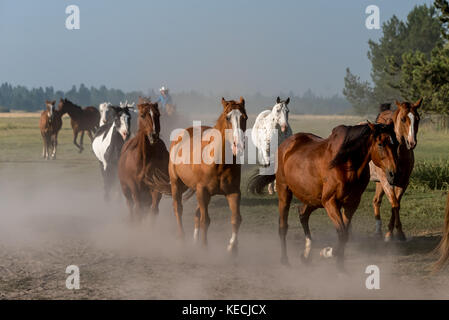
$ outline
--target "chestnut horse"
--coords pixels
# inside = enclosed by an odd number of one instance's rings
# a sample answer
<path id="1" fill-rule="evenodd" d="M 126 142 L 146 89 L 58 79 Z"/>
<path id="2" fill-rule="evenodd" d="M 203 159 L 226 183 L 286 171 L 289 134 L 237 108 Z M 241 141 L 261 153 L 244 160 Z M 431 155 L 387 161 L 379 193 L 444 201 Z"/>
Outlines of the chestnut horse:
<path id="1" fill-rule="evenodd" d="M 281 241 L 281 260 L 282 264 L 288 264 L 286 244 L 286 236 L 288 228 L 288 215 L 293 194 L 304 204 L 299 209 L 300 221 L 306 237 L 303 261 L 308 262 L 312 241 L 308 222 L 311 213 L 318 208 L 325 208 L 337 231 L 338 237 L 338 243 L 335 249 L 325 248 L 320 253 L 326 257 L 337 256 L 337 267 L 343 268 L 344 249 L 348 238 L 348 230 L 352 217 L 358 206 L 362 195 L 369 181 L 370 176 L 368 164 L 371 160 L 385 172 L 390 184 L 394 183 L 397 167 L 397 144 L 392 126 L 368 123 L 364 125 L 350 126 L 339 126 L 334 128 L 330 136 L 325 139 L 309 133 L 298 133 L 286 139 L 278 148 L 278 161 L 276 175 L 256 175 L 251 178 L 249 184 L 249 190 L 254 193 L 261 193 L 266 185 L 276 179 L 279 211 L 279 233 Z"/>
<path id="2" fill-rule="evenodd" d="M 169 153 L 163 141 L 159 138 L 160 126 L 159 119 L 160 115 L 157 103 L 152 103 L 148 100 L 139 97 L 139 101 L 137 106 L 139 114 L 139 119 L 138 130 L 135 136 L 126 142 L 123 147 L 119 161 L 118 173 L 122 191 L 126 199 L 130 213 L 131 219 L 135 221 L 143 219 L 144 209 L 151 205 L 151 211 L 155 216 L 159 210 L 158 206 L 163 193 L 170 193 L 168 170 Z"/>
<path id="3" fill-rule="evenodd" d="M 43 140 L 43 150 L 42 157 L 45 159 L 50 159 L 50 149 L 51 151 L 51 158 L 56 160 L 57 138 L 58 134 L 62 126 L 62 121 L 61 114 L 55 108 L 55 101 L 46 101 L 46 110 L 42 111 L 40 118 L 40 129 Z"/>
<path id="4" fill-rule="evenodd" d="M 199 234 L 201 227 L 202 245 L 207 246 L 207 232 L 210 222 L 208 207 L 212 195 L 224 195 L 228 202 L 231 212 L 232 235 L 227 250 L 235 255 L 237 251 L 237 234 L 241 223 L 240 206 L 241 193 L 240 189 L 241 171 L 241 165 L 237 163 L 236 158 L 242 154 L 244 147 L 244 137 L 243 133 L 246 129 L 247 116 L 243 97 L 238 101 L 227 101 L 222 97 L 223 111 L 213 128 L 205 126 L 191 127 L 184 130 L 184 136 L 171 144 L 170 151 L 169 171 L 174 210 L 177 220 L 179 237 L 183 238 L 184 234 L 182 219 L 183 208 L 182 203 L 182 194 L 189 189 L 196 192 L 198 204 L 195 214 L 194 242 L 198 242 Z M 227 140 L 231 140 L 232 158 L 227 162 L 228 158 L 225 154 L 231 155 L 227 144 Z M 203 155 L 209 153 L 216 161 L 204 161 Z M 195 131 L 199 131 L 200 141 L 196 144 L 195 137 Z M 232 131 L 231 139 L 226 139 L 226 135 Z M 178 156 L 185 157 L 184 161 L 178 161 Z M 211 152 L 211 145 L 216 147 Z M 190 155 L 183 154 L 185 152 Z"/>
<path id="5" fill-rule="evenodd" d="M 438 271 L 439 270 L 446 264 L 449 259 L 449 194 L 448 192 L 446 203 L 445 219 L 444 222 L 443 233 L 442 238 L 437 248 L 440 254 L 439 260 L 435 263 L 433 267 L 434 271 Z"/>
<path id="6" fill-rule="evenodd" d="M 377 117 L 376 122 L 386 124 L 393 124 L 396 137 L 399 143 L 398 154 L 398 172 L 395 187 L 389 184 L 383 170 L 370 163 L 372 175 L 371 180 L 376 181 L 376 191 L 373 201 L 374 213 L 376 221 L 376 234 L 382 237 L 380 209 L 383 195 L 386 194 L 391 206 L 391 217 L 388 227 L 388 231 L 385 236 L 385 241 L 392 239 L 394 227 L 396 227 L 398 240 L 405 240 L 406 238 L 403 231 L 399 213 L 401 199 L 409 183 L 410 176 L 414 166 L 414 149 L 417 144 L 417 135 L 420 118 L 417 110 L 420 106 L 422 102 L 422 98 L 413 104 L 408 102 L 395 102 L 397 108 L 394 112 L 385 104 L 381 106 L 381 111 Z"/>
<path id="7" fill-rule="evenodd" d="M 76 105 L 70 101 L 66 99 L 61 98 L 58 107 L 59 112 L 63 115 L 66 113 L 68 113 L 71 119 L 71 124 L 73 132 L 74 137 L 73 142 L 78 149 L 80 154 L 84 149 L 83 144 L 84 133 L 86 130 L 92 142 L 93 140 L 93 136 L 98 127 L 100 119 L 100 113 L 97 108 L 91 106 L 82 108 Z M 80 142 L 78 145 L 77 140 L 78 133 L 81 133 Z"/>

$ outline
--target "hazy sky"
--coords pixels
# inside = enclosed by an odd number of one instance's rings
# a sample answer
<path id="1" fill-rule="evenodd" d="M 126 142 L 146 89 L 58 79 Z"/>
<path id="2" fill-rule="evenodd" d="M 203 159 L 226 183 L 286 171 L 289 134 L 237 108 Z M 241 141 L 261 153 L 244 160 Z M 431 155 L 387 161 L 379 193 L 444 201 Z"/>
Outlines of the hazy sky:
<path id="1" fill-rule="evenodd" d="M 402 20 L 416 4 L 433 3 L 429 0 L 339 0 L 278 0 L 201 0 L 116 1 L 96 0 L 70 1 L 60 0 L 48 1 L 0 0 L 0 81 L 31 86 L 53 86 L 57 89 L 69 89 L 72 84 L 101 85 L 127 90 L 157 88 L 166 83 L 173 91 L 194 89 L 204 93 L 226 92 L 233 94 L 260 92 L 266 94 L 292 91 L 300 94 L 309 88 L 321 95 L 341 94 L 346 67 L 369 80 L 370 65 L 366 55 L 370 38 L 376 39 L 381 35 L 381 30 L 368 30 L 365 26 L 365 8 L 371 4 L 379 5 L 381 24 L 395 14 Z M 66 30 L 65 7 L 74 3 L 80 7 L 80 30 Z"/>

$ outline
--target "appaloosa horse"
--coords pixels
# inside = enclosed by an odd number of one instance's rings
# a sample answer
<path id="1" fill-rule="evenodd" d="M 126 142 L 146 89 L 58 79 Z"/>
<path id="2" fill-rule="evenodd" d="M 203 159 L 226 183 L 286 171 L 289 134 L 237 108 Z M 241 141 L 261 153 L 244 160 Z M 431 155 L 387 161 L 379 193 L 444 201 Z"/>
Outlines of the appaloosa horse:
<path id="1" fill-rule="evenodd" d="M 188 189 L 196 191 L 198 205 L 195 214 L 194 242 L 198 241 L 200 227 L 202 232 L 202 245 L 207 246 L 207 232 L 210 221 L 208 210 L 208 206 L 212 196 L 220 194 L 226 196 L 231 212 L 232 235 L 227 250 L 233 254 L 237 254 L 237 234 L 241 223 L 240 206 L 241 193 L 240 189 L 241 169 L 241 164 L 237 163 L 237 157 L 242 155 L 244 147 L 244 132 L 246 128 L 247 117 L 244 100 L 241 96 L 240 101 L 227 101 L 222 97 L 223 111 L 213 128 L 205 126 L 191 127 L 184 130 L 177 140 L 172 142 L 170 149 L 169 171 L 174 210 L 178 226 L 178 236 L 183 238 L 184 234 L 182 219 L 183 208 L 182 203 L 182 194 Z M 200 137 L 198 142 L 196 135 Z"/>
<path id="2" fill-rule="evenodd" d="M 56 160 L 57 142 L 58 133 L 62 126 L 62 115 L 55 108 L 55 101 L 46 101 L 46 110 L 42 111 L 40 118 L 40 129 L 43 140 L 43 148 L 42 157 L 47 160 L 50 159 L 50 149 L 51 151 L 51 158 Z"/>
<path id="3" fill-rule="evenodd" d="M 275 156 L 277 148 L 285 139 L 292 135 L 292 131 L 288 121 L 288 116 L 289 110 L 287 106 L 290 101 L 290 97 L 286 100 L 282 100 L 278 96 L 275 105 L 269 110 L 262 111 L 257 117 L 251 132 L 252 141 L 257 148 L 259 163 L 264 166 L 268 166 L 275 161 Z M 275 193 L 275 182 L 268 184 L 269 195 Z M 272 141 L 275 133 L 277 133 L 276 150 L 271 150 Z"/>
<path id="4" fill-rule="evenodd" d="M 130 113 L 127 107 L 123 108 L 114 106 L 109 106 L 111 115 L 111 119 L 98 129 L 93 140 L 92 147 L 95 155 L 99 161 L 104 184 L 105 196 L 105 200 L 109 200 L 109 194 L 112 187 L 116 184 L 117 176 L 117 169 L 118 163 L 121 153 L 122 147 L 130 135 Z"/>
<path id="5" fill-rule="evenodd" d="M 303 204 L 299 211 L 300 221 L 306 237 L 303 261 L 308 262 L 312 243 L 311 235 L 308 222 L 311 213 L 318 208 L 325 208 L 337 231 L 338 237 L 338 243 L 336 249 L 326 248 L 321 251 L 322 256 L 328 257 L 337 256 L 337 267 L 343 268 L 343 259 L 345 246 L 348 239 L 348 230 L 352 217 L 360 202 L 361 196 L 367 186 L 370 177 L 368 164 L 371 160 L 384 171 L 390 184 L 394 184 L 397 168 L 397 143 L 392 126 L 369 123 L 365 125 L 349 126 L 339 126 L 334 128 L 330 136 L 325 139 L 309 133 L 298 133 L 286 139 L 278 148 L 278 162 L 276 175 L 265 175 L 259 174 L 252 177 L 249 183 L 249 190 L 259 194 L 268 183 L 276 179 L 280 219 L 279 220 L 279 233 L 281 241 L 281 260 L 282 264 L 288 264 L 286 244 L 286 236 L 288 228 L 288 216 L 292 196 L 295 195 Z"/>
<path id="6" fill-rule="evenodd" d="M 157 103 L 152 103 L 147 99 L 139 98 L 138 106 L 139 118 L 139 127 L 136 136 L 127 141 L 123 147 L 119 162 L 118 173 L 122 191 L 126 199 L 132 221 L 137 221 L 142 219 L 144 215 L 144 210 L 151 205 L 151 211 L 155 216 L 159 210 L 159 203 L 163 193 L 169 194 L 170 190 L 168 170 L 169 154 L 165 145 L 159 137 L 160 127 L 159 119 L 160 115 Z"/>
<path id="7" fill-rule="evenodd" d="M 402 102 L 395 101 L 397 108 L 395 111 L 390 110 L 389 105 L 385 104 L 381 105 L 381 113 L 377 116 L 376 123 L 393 124 L 396 138 L 399 142 L 398 155 L 398 172 L 395 186 L 390 185 L 384 172 L 374 164 L 370 162 L 371 172 L 371 180 L 376 181 L 376 190 L 373 202 L 374 211 L 376 222 L 376 234 L 382 236 L 380 209 L 383 195 L 386 194 L 392 208 L 390 222 L 388 226 L 388 231 L 385 236 L 385 241 L 392 239 L 394 227 L 396 227 L 398 240 L 405 240 L 406 238 L 402 229 L 399 212 L 401 199 L 409 183 L 410 176 L 414 166 L 414 149 L 417 144 L 417 136 L 419 123 L 420 119 L 418 109 L 421 105 L 423 99 L 419 99 L 416 103 Z"/>
<path id="8" fill-rule="evenodd" d="M 86 130 L 92 142 L 93 140 L 93 135 L 97 129 L 99 124 L 100 118 L 100 114 L 97 108 L 91 106 L 82 108 L 74 104 L 70 101 L 66 99 L 61 98 L 58 107 L 59 112 L 63 115 L 66 113 L 68 113 L 71 119 L 71 124 L 73 132 L 74 137 L 73 142 L 78 149 L 80 153 L 84 150 L 83 144 L 84 133 Z M 77 137 L 79 133 L 81 133 L 80 142 L 78 145 L 77 141 Z"/>

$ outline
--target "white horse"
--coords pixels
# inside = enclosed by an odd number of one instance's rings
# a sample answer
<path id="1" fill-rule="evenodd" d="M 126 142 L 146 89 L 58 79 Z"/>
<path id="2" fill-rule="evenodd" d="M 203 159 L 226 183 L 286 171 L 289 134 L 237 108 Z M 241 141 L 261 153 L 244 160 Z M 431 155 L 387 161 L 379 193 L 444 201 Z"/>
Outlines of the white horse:
<path id="1" fill-rule="evenodd" d="M 92 148 L 95 155 L 99 161 L 104 183 L 105 195 L 105 199 L 108 200 L 111 187 L 117 182 L 117 167 L 123 145 L 130 135 L 130 110 L 126 107 L 122 108 L 120 107 L 110 106 L 108 107 L 111 119 L 101 126 L 96 133 L 92 143 Z"/>
<path id="2" fill-rule="evenodd" d="M 120 106 L 122 109 L 126 107 L 128 108 L 131 119 L 131 121 L 130 125 L 131 125 L 130 129 L 131 137 L 135 135 L 138 129 L 138 114 L 134 107 L 134 103 L 131 104 L 126 101 L 124 102 L 120 102 Z M 104 102 L 99 105 L 100 115 L 101 115 L 100 120 L 99 126 L 101 127 L 103 125 L 109 122 L 112 118 L 113 114 L 111 110 L 112 104 L 108 102 Z"/>
<path id="3" fill-rule="evenodd" d="M 275 133 L 276 131 L 278 138 L 277 147 L 287 138 L 292 135 L 292 131 L 288 121 L 288 116 L 289 110 L 287 106 L 290 101 L 290 97 L 286 100 L 282 100 L 277 96 L 276 104 L 272 108 L 272 110 L 266 110 L 260 113 L 257 117 L 251 133 L 253 143 L 257 147 L 259 163 L 263 166 L 268 166 L 270 163 L 274 164 L 275 158 L 276 150 L 270 150 L 270 146 Z M 268 184 L 268 190 L 271 195 L 275 190 L 275 182 Z"/>

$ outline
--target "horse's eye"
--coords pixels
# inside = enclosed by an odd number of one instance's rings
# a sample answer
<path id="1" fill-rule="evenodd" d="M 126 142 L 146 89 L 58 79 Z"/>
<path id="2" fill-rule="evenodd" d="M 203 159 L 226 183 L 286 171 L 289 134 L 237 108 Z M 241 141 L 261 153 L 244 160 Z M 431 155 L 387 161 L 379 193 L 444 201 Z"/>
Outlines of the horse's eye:
<path id="1" fill-rule="evenodd" d="M 404 123 L 406 122 L 406 118 L 404 117 L 400 120 Z"/>

